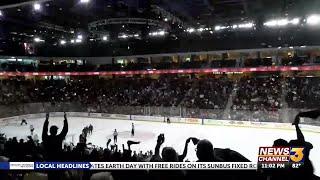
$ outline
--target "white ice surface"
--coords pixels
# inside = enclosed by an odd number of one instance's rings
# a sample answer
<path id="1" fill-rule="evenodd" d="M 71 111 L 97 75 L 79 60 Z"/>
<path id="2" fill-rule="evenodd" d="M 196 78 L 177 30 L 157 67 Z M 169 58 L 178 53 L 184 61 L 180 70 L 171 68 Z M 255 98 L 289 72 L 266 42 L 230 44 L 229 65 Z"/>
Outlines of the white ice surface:
<path id="1" fill-rule="evenodd" d="M 138 152 L 141 150 L 144 151 L 151 150 L 154 152 L 157 136 L 161 133 L 165 133 L 165 142 L 163 146 L 172 146 L 181 154 L 183 150 L 185 141 L 188 137 L 196 137 L 202 139 L 207 139 L 211 141 L 214 147 L 223 148 L 229 148 L 238 151 L 252 161 L 257 162 L 258 147 L 263 146 L 272 146 L 274 139 L 282 138 L 289 141 L 296 138 L 295 129 L 289 130 L 283 130 L 259 128 L 230 127 L 224 126 L 199 125 L 189 124 L 170 124 L 154 122 L 117 120 L 73 117 L 68 117 L 69 126 L 69 130 L 66 142 L 69 141 L 74 137 L 75 145 L 78 141 L 78 137 L 84 126 L 93 125 L 94 129 L 93 134 L 87 140 L 98 146 L 105 147 L 108 138 L 112 138 L 114 128 L 119 132 L 118 143 L 122 149 L 122 144 L 129 140 L 141 141 L 140 145 L 132 145 L 132 149 Z M 28 126 L 20 126 L 20 122 L 11 122 L 8 126 L 0 127 L 0 133 L 5 133 L 9 137 L 16 137 L 26 139 L 27 135 L 30 135 L 29 125 L 33 125 L 36 133 L 41 140 L 42 127 L 45 119 L 27 119 Z M 311 152 L 310 156 L 315 168 L 315 174 L 320 175 L 320 133 L 304 132 L 305 139 L 313 144 L 314 147 Z M 63 124 L 63 117 L 51 117 L 49 120 L 49 127 L 56 124 L 61 131 Z M 189 145 L 187 159 L 193 161 L 197 159 L 195 153 L 195 147 L 191 142 Z M 130 133 L 131 129 L 131 122 L 135 123 L 135 136 L 131 137 Z"/>

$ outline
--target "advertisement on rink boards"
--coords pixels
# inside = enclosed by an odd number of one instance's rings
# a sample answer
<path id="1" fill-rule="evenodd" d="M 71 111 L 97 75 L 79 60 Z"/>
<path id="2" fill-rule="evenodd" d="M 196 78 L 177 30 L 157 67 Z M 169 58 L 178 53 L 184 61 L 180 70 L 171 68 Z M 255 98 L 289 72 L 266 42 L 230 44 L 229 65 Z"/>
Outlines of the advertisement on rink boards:
<path id="1" fill-rule="evenodd" d="M 197 118 L 183 118 L 185 119 L 185 123 L 192 124 L 201 124 L 202 120 Z"/>
<path id="2" fill-rule="evenodd" d="M 147 170 L 145 169 L 152 170 L 256 170 L 258 164 L 249 162 L 0 162 L 0 170 L 64 170 L 68 169 L 87 170 Z"/>
<path id="3" fill-rule="evenodd" d="M 165 118 L 166 117 L 154 116 L 148 116 L 136 115 L 132 115 L 131 118 L 131 120 L 140 121 L 148 121 L 163 122 Z"/>

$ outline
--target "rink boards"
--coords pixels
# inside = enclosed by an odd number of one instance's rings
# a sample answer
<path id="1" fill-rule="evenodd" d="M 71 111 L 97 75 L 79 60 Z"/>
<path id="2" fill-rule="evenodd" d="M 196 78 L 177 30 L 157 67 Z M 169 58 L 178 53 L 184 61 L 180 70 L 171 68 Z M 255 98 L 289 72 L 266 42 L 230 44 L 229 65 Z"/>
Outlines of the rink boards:
<path id="1" fill-rule="evenodd" d="M 237 127 L 256 128 L 278 129 L 285 130 L 292 130 L 293 126 L 289 123 L 264 122 L 252 121 L 247 121 L 225 120 L 208 119 L 192 118 L 170 117 L 170 123 L 176 123 L 193 124 L 204 125 L 227 126 Z M 160 116 L 154 116 L 132 115 L 116 114 L 98 113 L 76 112 L 68 112 L 68 117 L 83 117 L 92 118 L 107 119 L 130 120 L 135 121 L 158 122 L 165 122 L 168 117 Z M 45 118 L 45 113 L 39 113 L 37 114 L 29 114 L 23 115 L 4 118 L 0 118 L 0 126 L 6 126 L 12 124 L 19 124 L 22 119 L 28 119 Z M 305 124 L 301 124 L 300 127 L 305 131 L 316 133 L 320 133 L 320 127 L 318 126 L 309 125 Z M 52 117 L 63 117 L 63 112 L 51 112 L 50 115 Z"/>

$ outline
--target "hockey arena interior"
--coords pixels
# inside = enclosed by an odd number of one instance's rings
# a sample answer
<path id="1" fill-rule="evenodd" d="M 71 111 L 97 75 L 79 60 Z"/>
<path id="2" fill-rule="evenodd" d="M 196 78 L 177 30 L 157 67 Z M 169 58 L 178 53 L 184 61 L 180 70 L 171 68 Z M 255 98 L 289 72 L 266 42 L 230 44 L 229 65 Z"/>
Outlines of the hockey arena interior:
<path id="1" fill-rule="evenodd" d="M 175 179 L 272 180 L 298 179 L 311 180 L 320 179 L 320 61 L 320 1 L 315 0 L 114 0 L 0 0 L 0 180 L 54 180 L 65 179 L 80 180 Z M 290 148 L 303 148 L 303 157 L 299 168 L 272 169 L 270 163 L 248 170 L 204 170 L 200 169 L 190 170 L 181 169 L 163 170 L 89 170 L 73 169 L 51 170 L 13 170 L 9 168 L 12 162 L 194 162 L 246 162 L 256 163 L 266 157 L 260 154 L 261 147 Z M 300 155 L 290 153 L 291 161 Z"/>

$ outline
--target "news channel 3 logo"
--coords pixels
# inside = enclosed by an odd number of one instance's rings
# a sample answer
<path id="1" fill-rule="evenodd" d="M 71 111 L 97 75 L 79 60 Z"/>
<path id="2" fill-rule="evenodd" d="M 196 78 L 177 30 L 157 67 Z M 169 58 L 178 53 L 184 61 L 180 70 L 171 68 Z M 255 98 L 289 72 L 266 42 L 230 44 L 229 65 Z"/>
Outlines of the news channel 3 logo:
<path id="1" fill-rule="evenodd" d="M 304 152 L 305 148 L 303 147 L 291 147 L 290 152 L 290 162 L 295 163 L 303 163 L 304 161 Z"/>
<path id="2" fill-rule="evenodd" d="M 305 148 L 303 147 L 298 147 L 294 146 L 290 147 L 286 146 L 287 147 L 260 147 L 259 149 L 258 162 L 260 168 L 267 169 L 289 168 L 299 168 L 303 165 L 305 158 Z"/>

